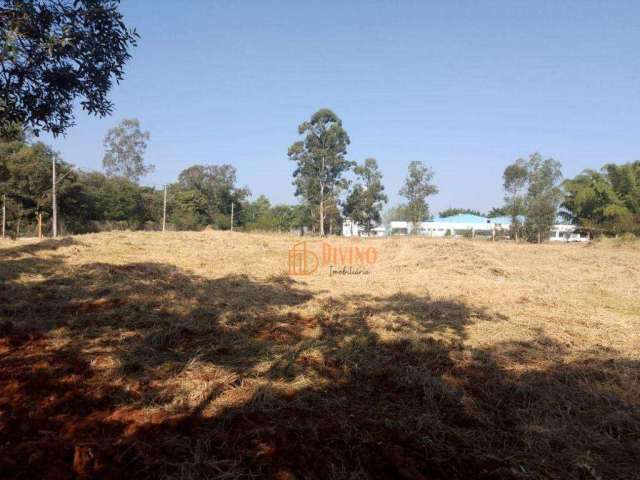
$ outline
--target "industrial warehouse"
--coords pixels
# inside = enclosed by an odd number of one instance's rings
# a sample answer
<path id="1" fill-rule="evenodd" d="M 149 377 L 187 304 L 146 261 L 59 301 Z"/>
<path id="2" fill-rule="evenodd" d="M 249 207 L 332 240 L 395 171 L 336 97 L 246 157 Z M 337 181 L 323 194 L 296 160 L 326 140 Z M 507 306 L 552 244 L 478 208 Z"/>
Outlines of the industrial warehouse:
<path id="1" fill-rule="evenodd" d="M 416 235 L 431 237 L 468 237 L 472 238 L 481 237 L 492 239 L 499 237 L 508 237 L 513 219 L 509 216 L 487 217 L 470 214 L 459 214 L 447 217 L 436 217 L 432 220 L 416 224 L 406 221 L 392 221 L 386 226 L 382 225 L 374 227 L 368 235 L 364 227 L 348 219 L 343 224 L 343 236 L 352 237 L 357 236 L 361 237 L 370 236 L 378 237 Z M 589 236 L 578 233 L 578 226 L 562 223 L 556 223 L 550 230 L 548 240 L 564 242 L 589 241 Z M 524 224 L 524 216 L 518 221 Z"/>

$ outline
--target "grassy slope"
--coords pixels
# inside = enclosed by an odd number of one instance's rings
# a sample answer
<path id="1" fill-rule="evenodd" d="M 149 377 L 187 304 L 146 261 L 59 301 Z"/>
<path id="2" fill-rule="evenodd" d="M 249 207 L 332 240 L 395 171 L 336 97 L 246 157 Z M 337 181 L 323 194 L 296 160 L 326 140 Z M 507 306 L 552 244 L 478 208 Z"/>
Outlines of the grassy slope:
<path id="1" fill-rule="evenodd" d="M 298 237 L 203 232 L 199 233 L 111 233 L 36 243 L 0 242 L 0 476 L 65 478 L 74 470 L 79 478 L 132 476 L 154 478 L 408 478 L 638 478 L 640 451 L 640 249 L 633 245 L 516 245 L 500 243 L 402 238 L 366 241 L 377 248 L 379 259 L 366 277 L 329 277 L 324 269 L 307 278 L 287 276 L 287 249 Z"/>

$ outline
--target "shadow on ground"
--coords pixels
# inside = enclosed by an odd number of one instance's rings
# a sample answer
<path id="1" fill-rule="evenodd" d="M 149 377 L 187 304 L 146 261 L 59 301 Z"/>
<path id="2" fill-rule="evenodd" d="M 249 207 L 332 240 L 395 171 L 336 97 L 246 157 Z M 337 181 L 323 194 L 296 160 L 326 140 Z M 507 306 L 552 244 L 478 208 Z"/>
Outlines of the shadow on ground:
<path id="1" fill-rule="evenodd" d="M 564 347 L 541 335 L 535 343 L 502 343 L 487 349 L 465 348 L 465 329 L 477 320 L 502 321 L 500 317 L 459 302 L 410 295 L 321 297 L 285 276 L 259 281 L 242 275 L 206 280 L 163 264 L 142 263 L 119 265 L 99 263 L 77 267 L 65 266 L 63 257 L 31 258 L 32 249 L 2 255 L 0 298 L 0 478 L 123 478 L 430 479 L 637 478 L 640 453 L 640 413 L 637 362 L 599 354 L 579 362 L 563 361 Z M 199 392 L 191 402 L 175 403 L 191 388 Z M 380 317 L 388 322 L 382 330 L 371 327 Z M 31 281 L 17 281 L 22 272 L 35 276 Z M 516 367 L 531 364 L 543 365 L 538 369 Z M 55 250 L 57 242 L 37 248 Z M 100 364 L 109 357 L 115 365 Z M 317 301 L 318 309 L 304 308 Z"/>

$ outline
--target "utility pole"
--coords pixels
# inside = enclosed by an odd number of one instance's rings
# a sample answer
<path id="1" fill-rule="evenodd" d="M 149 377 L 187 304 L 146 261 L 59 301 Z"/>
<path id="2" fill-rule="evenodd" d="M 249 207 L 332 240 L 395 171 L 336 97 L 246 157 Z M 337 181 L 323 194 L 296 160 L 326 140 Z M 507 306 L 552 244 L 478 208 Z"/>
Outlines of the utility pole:
<path id="1" fill-rule="evenodd" d="M 52 211 L 53 233 L 53 238 L 57 238 L 57 210 L 56 187 L 56 159 L 53 155 L 52 172 Z"/>
<path id="2" fill-rule="evenodd" d="M 6 194 L 3 194 L 2 216 L 2 237 L 4 240 L 5 236 L 6 214 Z"/>
<path id="3" fill-rule="evenodd" d="M 38 212 L 38 237 L 40 240 L 43 236 L 42 229 L 42 213 L 40 212 Z"/>
<path id="4" fill-rule="evenodd" d="M 164 188 L 164 192 L 163 211 L 163 216 L 162 231 L 165 232 L 166 228 L 166 215 L 167 195 L 167 188 L 165 184 Z"/>
<path id="5" fill-rule="evenodd" d="M 234 202 L 232 202 L 231 207 L 231 212 L 230 227 L 231 231 L 233 231 L 234 223 Z"/>

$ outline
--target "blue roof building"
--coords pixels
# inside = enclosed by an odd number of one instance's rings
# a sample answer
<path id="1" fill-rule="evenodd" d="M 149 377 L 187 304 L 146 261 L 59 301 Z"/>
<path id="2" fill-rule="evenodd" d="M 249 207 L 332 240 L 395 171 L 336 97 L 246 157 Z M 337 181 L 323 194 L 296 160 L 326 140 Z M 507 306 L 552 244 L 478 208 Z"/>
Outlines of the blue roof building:
<path id="1" fill-rule="evenodd" d="M 472 224 L 483 224 L 490 223 L 489 218 L 470 214 L 458 214 L 453 216 L 443 217 L 437 217 L 432 220 L 432 222 L 437 223 L 449 223 Z"/>

